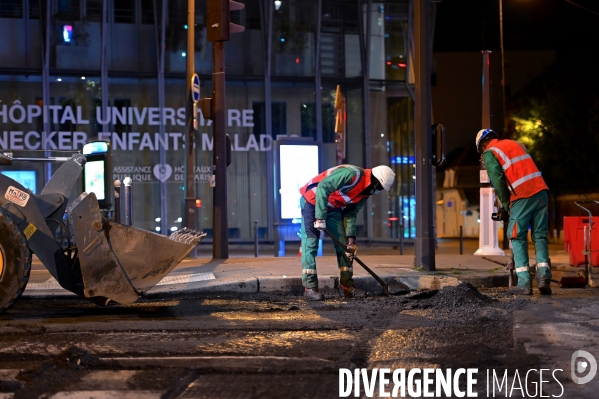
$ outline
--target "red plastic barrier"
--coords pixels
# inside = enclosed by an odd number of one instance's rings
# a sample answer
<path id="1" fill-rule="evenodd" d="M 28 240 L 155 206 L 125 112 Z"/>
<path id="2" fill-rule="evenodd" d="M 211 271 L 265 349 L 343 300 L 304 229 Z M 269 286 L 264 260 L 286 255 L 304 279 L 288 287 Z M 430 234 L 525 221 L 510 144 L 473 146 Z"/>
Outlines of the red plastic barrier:
<path id="1" fill-rule="evenodd" d="M 587 216 L 564 217 L 564 242 L 565 250 L 569 252 L 569 262 L 571 266 L 577 267 L 585 264 L 585 257 L 582 252 L 584 248 L 584 229 L 586 225 L 588 229 L 589 217 Z M 593 225 L 592 226 L 592 263 L 594 267 L 599 267 L 599 223 L 595 223 L 599 220 L 599 217 L 593 217 L 592 220 Z"/>

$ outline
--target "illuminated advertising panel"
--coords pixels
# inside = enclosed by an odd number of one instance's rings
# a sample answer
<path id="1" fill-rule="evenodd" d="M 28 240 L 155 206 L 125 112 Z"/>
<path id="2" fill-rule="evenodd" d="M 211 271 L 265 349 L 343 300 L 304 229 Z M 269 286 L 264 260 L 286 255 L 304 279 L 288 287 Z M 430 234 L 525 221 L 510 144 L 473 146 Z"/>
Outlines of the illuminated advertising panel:
<path id="1" fill-rule="evenodd" d="M 280 155 L 279 159 L 280 167 L 280 205 L 281 219 L 297 219 L 301 218 L 300 197 L 299 189 L 305 185 L 312 178 L 319 174 L 319 167 L 318 146 L 314 145 L 300 145 L 282 144 L 280 147 Z"/>
<path id="2" fill-rule="evenodd" d="M 84 191 L 88 193 L 94 192 L 98 201 L 105 199 L 105 178 L 104 174 L 105 170 L 105 165 L 103 160 L 98 160 L 96 161 L 88 161 L 85 166 L 84 171 L 84 185 L 85 183 Z"/>

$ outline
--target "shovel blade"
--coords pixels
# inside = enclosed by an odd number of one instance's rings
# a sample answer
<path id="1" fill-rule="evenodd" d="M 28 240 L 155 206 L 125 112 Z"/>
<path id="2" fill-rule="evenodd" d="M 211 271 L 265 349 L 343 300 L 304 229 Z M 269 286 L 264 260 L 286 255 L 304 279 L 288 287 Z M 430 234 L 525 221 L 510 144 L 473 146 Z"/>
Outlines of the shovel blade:
<path id="1" fill-rule="evenodd" d="M 117 223 L 109 222 L 109 239 L 112 245 L 112 249 L 136 291 L 147 291 L 155 285 L 178 265 L 190 252 L 194 248 L 201 238 L 194 242 L 188 243 L 177 241 L 156 233 Z"/>
<path id="2" fill-rule="evenodd" d="M 173 233 L 173 239 L 152 232 L 121 224 L 107 221 L 102 218 L 95 194 L 83 194 L 69 206 L 69 219 L 77 246 L 80 266 L 83 282 L 84 295 L 89 298 L 104 297 L 121 304 L 131 304 L 156 284 L 182 261 L 206 234 L 186 230 L 183 235 L 178 232 Z"/>

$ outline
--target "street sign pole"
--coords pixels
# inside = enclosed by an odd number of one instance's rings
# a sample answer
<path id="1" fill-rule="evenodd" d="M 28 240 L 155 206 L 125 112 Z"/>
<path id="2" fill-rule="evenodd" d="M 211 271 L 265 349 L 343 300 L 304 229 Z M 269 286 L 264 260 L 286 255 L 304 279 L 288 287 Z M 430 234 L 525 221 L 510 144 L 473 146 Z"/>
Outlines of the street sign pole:
<path id="1" fill-rule="evenodd" d="M 194 101 L 193 86 L 193 80 L 198 76 L 194 73 L 195 25 L 195 4 L 194 0 L 188 0 L 187 37 L 187 56 L 186 72 L 187 76 L 186 99 L 186 105 L 185 109 L 186 117 L 186 134 L 185 147 L 186 153 L 185 182 L 184 221 L 185 227 L 196 230 L 195 199 L 195 184 L 194 180 L 195 172 L 195 146 L 196 124 L 196 105 Z M 197 98 L 199 98 L 199 78 L 197 87 L 198 93 Z"/>
<path id="2" fill-rule="evenodd" d="M 213 259 L 225 259 L 229 258 L 228 251 L 227 183 L 226 134 L 225 75 L 224 45 L 223 41 L 215 41 L 213 44 L 213 82 L 214 86 L 213 101 L 213 132 L 214 142 L 213 157 L 215 169 L 215 186 L 213 190 L 214 195 L 213 218 L 214 223 L 213 240 Z"/>

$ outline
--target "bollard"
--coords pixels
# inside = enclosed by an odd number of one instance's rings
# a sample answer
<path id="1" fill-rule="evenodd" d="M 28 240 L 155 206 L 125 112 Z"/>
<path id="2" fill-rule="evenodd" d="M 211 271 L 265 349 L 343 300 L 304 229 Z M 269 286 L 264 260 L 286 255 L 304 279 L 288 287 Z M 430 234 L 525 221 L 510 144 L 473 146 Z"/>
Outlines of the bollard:
<path id="1" fill-rule="evenodd" d="M 115 199 L 114 210 L 114 221 L 118 223 L 120 223 L 120 201 L 121 181 L 119 180 L 115 180 L 114 183 L 114 195 Z"/>
<path id="2" fill-rule="evenodd" d="M 258 240 L 258 220 L 255 220 L 254 223 L 254 249 L 255 257 L 258 257 L 259 255 Z"/>
<path id="3" fill-rule="evenodd" d="M 132 180 L 130 177 L 126 177 L 123 181 L 124 187 L 124 213 L 125 219 L 124 224 L 131 226 L 132 224 Z"/>
<path id="4" fill-rule="evenodd" d="M 463 226 L 460 226 L 460 255 L 463 255 L 464 251 L 464 243 L 463 230 Z"/>
<path id="5" fill-rule="evenodd" d="M 399 231 L 400 245 L 399 244 L 400 255 L 404 255 L 404 240 L 403 242 L 404 236 L 404 227 L 402 222 L 399 227 Z"/>

